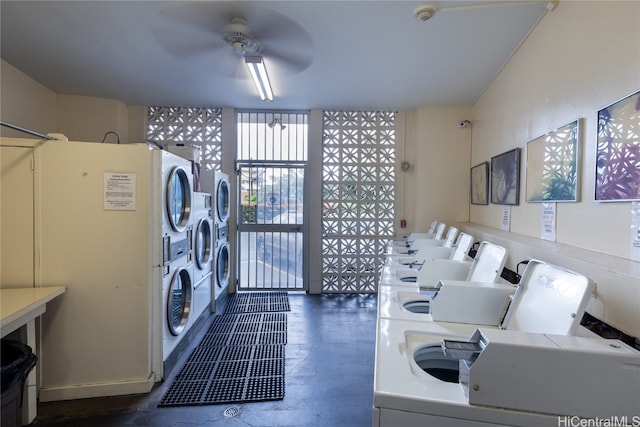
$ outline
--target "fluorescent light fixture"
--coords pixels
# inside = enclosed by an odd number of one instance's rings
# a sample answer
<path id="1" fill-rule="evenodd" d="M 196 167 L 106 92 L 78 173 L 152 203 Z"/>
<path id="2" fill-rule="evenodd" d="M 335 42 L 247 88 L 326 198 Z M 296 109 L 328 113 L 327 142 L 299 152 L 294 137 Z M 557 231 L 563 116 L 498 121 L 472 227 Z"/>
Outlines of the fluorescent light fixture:
<path id="1" fill-rule="evenodd" d="M 249 69 L 251 75 L 259 94 L 260 98 L 264 101 L 273 101 L 273 94 L 263 59 L 261 56 L 245 56 L 245 62 Z"/>

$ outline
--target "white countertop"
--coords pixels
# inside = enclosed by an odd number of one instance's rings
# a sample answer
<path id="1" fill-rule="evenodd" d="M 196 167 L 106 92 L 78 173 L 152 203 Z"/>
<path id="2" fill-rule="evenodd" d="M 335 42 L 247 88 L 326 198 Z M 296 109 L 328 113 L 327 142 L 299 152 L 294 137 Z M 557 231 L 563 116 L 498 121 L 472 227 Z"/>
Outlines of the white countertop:
<path id="1" fill-rule="evenodd" d="M 7 335 L 41 314 L 45 312 L 45 304 L 57 297 L 65 292 L 65 287 L 59 286 L 54 287 L 26 288 L 7 288 L 0 289 L 0 326 L 1 338 Z"/>

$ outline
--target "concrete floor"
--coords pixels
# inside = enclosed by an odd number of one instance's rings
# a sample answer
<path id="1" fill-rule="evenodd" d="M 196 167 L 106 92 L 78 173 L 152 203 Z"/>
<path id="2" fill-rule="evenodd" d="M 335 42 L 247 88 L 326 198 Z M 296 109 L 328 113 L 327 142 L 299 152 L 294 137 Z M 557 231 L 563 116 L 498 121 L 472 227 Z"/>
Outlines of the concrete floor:
<path id="1" fill-rule="evenodd" d="M 331 426 L 368 427 L 372 425 L 373 384 L 377 295 L 309 295 L 292 292 L 289 296 L 291 310 L 288 314 L 288 342 L 285 348 L 285 399 L 278 401 L 272 401 L 204 406 L 161 408 L 156 407 L 173 378 L 179 370 L 180 364 L 169 374 L 167 382 L 158 384 L 149 394 L 141 395 L 40 403 L 38 407 L 38 416 L 31 426 L 72 426 L 107 427 L 142 426 L 157 427 L 180 426 Z M 204 333 L 214 316 L 205 322 L 200 332 Z M 181 359 L 191 354 L 189 348 Z M 198 343 L 197 338 L 192 347 Z"/>

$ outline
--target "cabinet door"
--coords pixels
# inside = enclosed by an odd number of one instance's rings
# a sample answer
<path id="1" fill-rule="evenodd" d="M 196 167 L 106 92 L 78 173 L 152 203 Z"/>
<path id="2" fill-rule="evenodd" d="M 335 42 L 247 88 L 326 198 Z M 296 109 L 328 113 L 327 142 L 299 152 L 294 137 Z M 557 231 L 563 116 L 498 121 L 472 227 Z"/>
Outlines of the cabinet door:
<path id="1" fill-rule="evenodd" d="M 33 152 L 31 148 L 12 147 L 2 146 L 0 154 L 0 287 L 34 287 L 34 199 Z"/>

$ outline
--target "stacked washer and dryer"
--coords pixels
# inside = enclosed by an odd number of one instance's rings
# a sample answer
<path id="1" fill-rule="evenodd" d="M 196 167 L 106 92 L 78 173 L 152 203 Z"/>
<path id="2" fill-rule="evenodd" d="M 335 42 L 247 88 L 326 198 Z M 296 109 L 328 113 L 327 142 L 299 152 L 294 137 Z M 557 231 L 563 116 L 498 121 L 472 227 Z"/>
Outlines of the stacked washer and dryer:
<path id="1" fill-rule="evenodd" d="M 213 253 L 212 304 L 211 309 L 214 313 L 217 307 L 222 305 L 223 300 L 227 297 L 230 274 L 230 254 L 229 231 L 230 203 L 230 190 L 229 175 L 219 171 L 207 170 L 201 172 L 201 184 L 202 190 L 212 194 L 213 198 Z"/>
<path id="2" fill-rule="evenodd" d="M 163 225 L 167 237 L 173 236 L 171 243 L 163 242 L 164 251 L 170 253 L 171 261 L 168 269 L 166 261 L 164 270 L 163 305 L 165 312 L 163 335 L 163 351 L 165 371 L 175 365 L 186 347 L 191 343 L 198 328 L 198 321 L 205 319 L 204 312 L 215 312 L 214 275 L 214 253 L 217 249 L 215 232 L 219 227 L 213 223 L 216 215 L 216 197 L 210 192 L 193 191 L 197 186 L 193 184 L 195 174 L 191 176 L 191 181 L 183 180 L 179 178 L 187 175 L 187 170 L 192 170 L 192 162 L 199 162 L 198 156 L 193 156 L 187 152 L 175 152 L 180 156 L 179 165 L 175 165 L 167 179 L 169 183 L 166 194 L 168 223 Z M 224 206 L 228 210 L 228 200 Z"/>
<path id="3" fill-rule="evenodd" d="M 206 309 L 210 309 L 213 298 L 213 267 L 214 239 L 213 210 L 214 206 L 212 194 L 201 192 L 194 192 L 194 232 L 193 236 L 194 254 L 194 293 L 193 314 L 196 321 Z"/>
<path id="4" fill-rule="evenodd" d="M 162 297 L 163 319 L 162 324 L 163 348 L 162 352 L 163 362 L 167 361 L 173 352 L 183 339 L 184 335 L 193 324 L 194 318 L 192 311 L 193 302 L 194 268 L 193 250 L 194 246 L 194 205 L 193 176 L 191 172 L 191 165 L 189 161 L 163 150 L 163 180 L 166 184 L 165 190 L 162 195 L 163 204 L 162 227 L 162 251 L 163 255 L 162 266 Z"/>
<path id="5" fill-rule="evenodd" d="M 214 194 L 215 200 L 215 257 L 214 300 L 216 301 L 226 296 L 228 291 L 230 268 L 229 222 L 230 195 L 229 176 L 217 170 L 214 175 L 214 180 L 215 190 Z"/>

